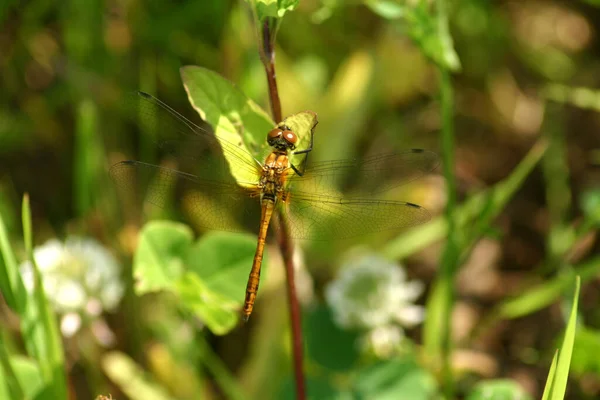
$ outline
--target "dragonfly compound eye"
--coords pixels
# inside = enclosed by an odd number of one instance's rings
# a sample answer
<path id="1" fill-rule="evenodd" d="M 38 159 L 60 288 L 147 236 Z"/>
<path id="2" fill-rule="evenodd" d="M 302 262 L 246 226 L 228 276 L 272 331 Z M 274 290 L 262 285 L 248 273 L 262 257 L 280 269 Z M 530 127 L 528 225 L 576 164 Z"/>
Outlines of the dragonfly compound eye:
<path id="1" fill-rule="evenodd" d="M 283 136 L 286 141 L 294 145 L 296 144 L 298 139 L 296 135 L 293 131 L 289 130 L 283 131 Z"/>
<path id="2" fill-rule="evenodd" d="M 275 128 L 268 132 L 267 136 L 267 140 L 271 140 L 276 139 L 282 136 L 283 131 L 279 128 Z"/>

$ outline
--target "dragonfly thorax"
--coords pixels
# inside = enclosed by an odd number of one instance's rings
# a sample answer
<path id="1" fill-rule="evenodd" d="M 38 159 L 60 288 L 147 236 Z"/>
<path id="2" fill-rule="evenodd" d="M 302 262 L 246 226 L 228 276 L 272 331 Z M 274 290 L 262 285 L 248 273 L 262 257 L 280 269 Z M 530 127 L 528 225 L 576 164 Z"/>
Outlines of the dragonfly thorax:
<path id="1" fill-rule="evenodd" d="M 273 200 L 273 201 L 278 198 L 284 193 L 285 183 L 289 166 L 289 159 L 286 153 L 275 151 L 268 155 L 263 166 L 261 176 L 258 187 L 261 191 L 261 198 L 265 198 Z"/>

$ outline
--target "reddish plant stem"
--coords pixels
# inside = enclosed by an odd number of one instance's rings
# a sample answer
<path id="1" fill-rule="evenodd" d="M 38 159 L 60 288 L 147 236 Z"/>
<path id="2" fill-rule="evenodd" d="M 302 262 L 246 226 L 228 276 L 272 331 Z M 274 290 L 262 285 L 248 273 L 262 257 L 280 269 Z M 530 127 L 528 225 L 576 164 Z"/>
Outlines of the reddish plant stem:
<path id="1" fill-rule="evenodd" d="M 276 122 L 280 122 L 282 119 L 281 105 L 277 85 L 275 67 L 274 35 L 270 27 L 269 18 L 264 23 L 262 29 L 262 44 L 260 53 L 265 69 L 269 91 L 269 96 L 273 117 Z"/>
<path id="2" fill-rule="evenodd" d="M 296 291 L 293 258 L 293 244 L 289 234 L 288 222 L 282 213 L 278 213 L 279 228 L 277 232 L 277 240 L 284 262 L 286 274 L 288 301 L 290 316 L 294 373 L 296 386 L 296 399 L 301 400 L 306 400 L 305 381 L 303 367 L 303 343 L 300 307 Z M 264 23 L 261 30 L 262 42 L 260 49 L 260 53 L 265 69 L 269 91 L 269 96 L 273 118 L 278 122 L 282 121 L 281 105 L 278 92 L 275 68 L 274 35 L 268 18 Z"/>

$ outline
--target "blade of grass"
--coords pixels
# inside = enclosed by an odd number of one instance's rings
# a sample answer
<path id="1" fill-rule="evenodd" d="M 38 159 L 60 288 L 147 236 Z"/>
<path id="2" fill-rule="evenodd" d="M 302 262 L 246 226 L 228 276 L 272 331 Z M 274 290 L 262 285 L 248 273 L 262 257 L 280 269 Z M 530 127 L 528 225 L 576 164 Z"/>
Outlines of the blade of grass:
<path id="1" fill-rule="evenodd" d="M 450 318 L 454 301 L 454 284 L 455 274 L 458 269 L 459 247 L 456 212 L 456 189 L 454 173 L 453 93 L 450 72 L 440 65 L 439 69 L 442 116 L 442 133 L 444 174 L 447 190 L 447 202 L 445 214 L 445 220 L 448 230 L 446 245 L 441 262 L 441 273 L 438 279 L 434 284 L 433 289 L 427 303 L 427 310 L 424 328 L 424 350 L 427 360 L 436 364 L 440 363 L 445 396 L 451 397 L 454 390 L 450 362 L 451 345 L 450 328 Z"/>
<path id="2" fill-rule="evenodd" d="M 16 258 L 10 244 L 4 221 L 1 213 L 0 216 L 0 250 L 3 262 L 0 262 L 0 290 L 9 307 L 20 315 L 24 313 L 26 304 L 27 294 L 20 276 Z"/>
<path id="3" fill-rule="evenodd" d="M 564 255 L 572 246 L 575 239 L 574 229 L 567 222 L 567 213 L 571 206 L 571 193 L 569 185 L 569 173 L 566 158 L 563 115 L 563 106 L 550 101 L 546 106 L 545 121 L 543 131 L 549 142 L 549 146 L 542 163 L 546 192 L 546 198 L 551 224 L 546 244 L 547 254 L 546 267 L 553 271 L 560 267 Z"/>
<path id="4" fill-rule="evenodd" d="M 25 343 L 28 350 L 34 355 L 38 362 L 44 379 L 56 399 L 66 399 L 66 380 L 64 368 L 64 356 L 61 338 L 57 327 L 56 318 L 47 300 L 44 290 L 40 273 L 34 258 L 32 245 L 31 216 L 29 204 L 29 198 L 26 193 L 23 198 L 22 215 L 24 241 L 28 257 L 32 264 L 34 275 L 34 291 L 28 300 L 26 310 L 22 322 Z"/>
<path id="5" fill-rule="evenodd" d="M 549 305 L 556 301 L 573 282 L 573 275 L 577 275 L 579 279 L 585 282 L 595 278 L 600 272 L 600 257 L 595 257 L 579 266 L 574 269 L 573 274 L 563 275 L 557 276 L 549 281 L 532 288 L 527 288 L 522 295 L 510 300 L 506 301 L 499 305 L 497 311 L 492 314 L 492 319 L 509 319 L 518 318 L 528 314 L 532 313 Z"/>
<path id="6" fill-rule="evenodd" d="M 569 321 L 567 325 L 563 342 L 559 351 L 558 362 L 556 368 L 556 372 L 552 389 L 551 399 L 556 400 L 562 400 L 565 396 L 572 354 L 576 331 L 578 302 L 581 282 L 580 278 L 578 276 L 576 279 L 575 291 Z"/>
<path id="7" fill-rule="evenodd" d="M 547 378 L 542 398 L 542 400 L 549 400 L 549 397 L 552 390 L 552 388 L 554 381 L 556 368 L 558 357 L 558 350 L 556 350 L 553 359 Z"/>
<path id="8" fill-rule="evenodd" d="M 511 175 L 491 188 L 474 195 L 454 210 L 458 224 L 457 229 L 463 230 L 472 225 L 474 220 L 480 218 L 484 210 L 487 210 L 485 218 L 490 220 L 499 214 L 508 202 L 522 185 L 526 178 L 542 158 L 546 151 L 548 144 L 546 139 L 539 139 L 515 169 Z M 385 246 L 382 254 L 392 259 L 401 259 L 423 249 L 436 241 L 441 240 L 449 234 L 449 227 L 445 217 L 437 217 L 425 225 L 419 226 L 405 232 Z"/>
<path id="9" fill-rule="evenodd" d="M 9 355 L 4 343 L 3 336 L 4 332 L 0 332 L 0 365 L 3 371 L 3 372 L 0 376 L 4 376 L 4 382 L 8 390 L 11 399 L 24 399 L 25 395 L 22 387 L 18 380 L 10 362 Z M 1 393 L 1 386 L 0 391 Z"/>

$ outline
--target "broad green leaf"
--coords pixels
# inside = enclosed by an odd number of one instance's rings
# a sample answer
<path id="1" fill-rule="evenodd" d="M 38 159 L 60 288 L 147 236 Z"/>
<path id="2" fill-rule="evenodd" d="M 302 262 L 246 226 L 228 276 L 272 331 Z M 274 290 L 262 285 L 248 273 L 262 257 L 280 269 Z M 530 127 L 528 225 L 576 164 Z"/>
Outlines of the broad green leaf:
<path id="1" fill-rule="evenodd" d="M 171 288 L 175 282 L 183 273 L 184 267 L 183 263 L 193 239 L 193 234 L 190 228 L 182 224 L 166 221 L 151 221 L 145 225 L 140 234 L 139 244 L 134 257 L 133 265 L 134 275 L 136 279 L 136 293 L 141 294 Z"/>
<path id="2" fill-rule="evenodd" d="M 466 398 L 466 400 L 487 400 L 491 399 L 524 400 L 532 400 L 531 396 L 515 381 L 507 379 L 499 379 L 495 380 L 484 381 L 477 384 Z"/>
<path id="3" fill-rule="evenodd" d="M 265 18 L 269 17 L 282 18 L 287 11 L 291 11 L 295 9 L 299 3 L 299 0 L 247 0 L 250 4 L 250 5 L 255 7 L 259 21 L 263 21 Z"/>
<path id="4" fill-rule="evenodd" d="M 204 236 L 192 246 L 187 254 L 186 263 L 188 270 L 194 272 L 210 290 L 218 293 L 241 306 L 244 297 L 244 293 L 258 240 L 254 235 L 225 232 L 210 232 Z M 267 253 L 263 261 L 263 276 L 268 262 Z"/>
<path id="5" fill-rule="evenodd" d="M 305 333 L 307 351 L 310 358 L 324 367 L 336 371 L 345 371 L 351 369 L 360 357 L 357 348 L 359 336 L 355 331 L 343 330 L 336 326 L 333 321 L 329 310 L 325 306 L 321 306 L 308 312 L 304 316 L 303 329 Z"/>
<path id="6" fill-rule="evenodd" d="M 226 296 L 213 290 L 195 274 L 191 273 L 186 273 L 176 282 L 175 291 L 184 306 L 197 315 L 207 326 L 214 334 L 221 335 L 225 334 L 233 328 L 239 320 L 239 309 L 240 303 L 232 300 Z M 239 295 L 244 295 L 241 291 Z"/>
<path id="7" fill-rule="evenodd" d="M 256 246 L 256 238 L 251 235 L 220 232 L 213 232 L 206 235 L 192 246 L 186 257 L 186 264 L 190 273 L 185 275 L 177 284 L 177 294 L 185 305 L 199 316 L 214 334 L 225 334 L 234 327 L 239 319 L 239 311 L 243 303 L 245 295 L 245 289 L 252 264 Z M 268 261 L 266 253 L 263 259 L 263 276 Z"/>
<path id="8" fill-rule="evenodd" d="M 311 144 L 311 140 L 315 128 L 318 123 L 317 114 L 312 111 L 309 110 L 300 112 L 287 117 L 276 126 L 290 128 L 296 135 L 298 139 L 296 146 L 297 151 L 298 150 L 308 149 Z M 300 162 L 295 158 L 291 161 L 296 165 Z M 301 154 L 295 157 L 303 157 Z"/>
<path id="9" fill-rule="evenodd" d="M 354 381 L 354 390 L 357 394 L 356 398 L 387 400 L 403 399 L 418 400 L 426 400 L 434 398 L 437 392 L 437 387 L 435 379 L 425 370 L 420 368 L 414 360 L 410 359 L 394 359 L 369 366 L 359 371 Z"/>
<path id="10" fill-rule="evenodd" d="M 169 395 L 166 389 L 160 386 L 155 382 L 151 381 L 142 368 L 138 365 L 128 356 L 120 352 L 111 352 L 104 356 L 101 362 L 103 370 L 106 374 L 130 400 L 168 400 L 173 399 Z"/>
<path id="11" fill-rule="evenodd" d="M 257 174 L 247 168 L 239 168 L 240 162 L 256 164 L 252 156 L 262 162 L 268 153 L 269 148 L 266 142 L 266 135 L 275 125 L 266 112 L 255 103 L 249 99 L 236 87 L 231 82 L 214 72 L 200 67 L 192 66 L 181 67 L 181 76 L 191 104 L 203 119 L 212 125 L 218 140 L 225 140 L 232 144 L 238 145 L 243 151 L 236 155 L 232 154 L 225 154 L 233 176 L 239 184 L 257 181 Z"/>
<path id="12" fill-rule="evenodd" d="M 558 357 L 558 350 L 557 350 L 554 355 L 549 372 L 547 378 L 542 398 L 542 400 L 548 400 L 551 393 L 554 382 L 556 368 Z"/>
<path id="13" fill-rule="evenodd" d="M 552 393 L 550 398 L 553 400 L 562 400 L 565 396 L 571 360 L 577 325 L 577 313 L 580 287 L 581 281 L 577 276 L 571 311 L 571 312 L 562 344 L 559 350 L 559 354 L 554 383 L 552 386 Z"/>

